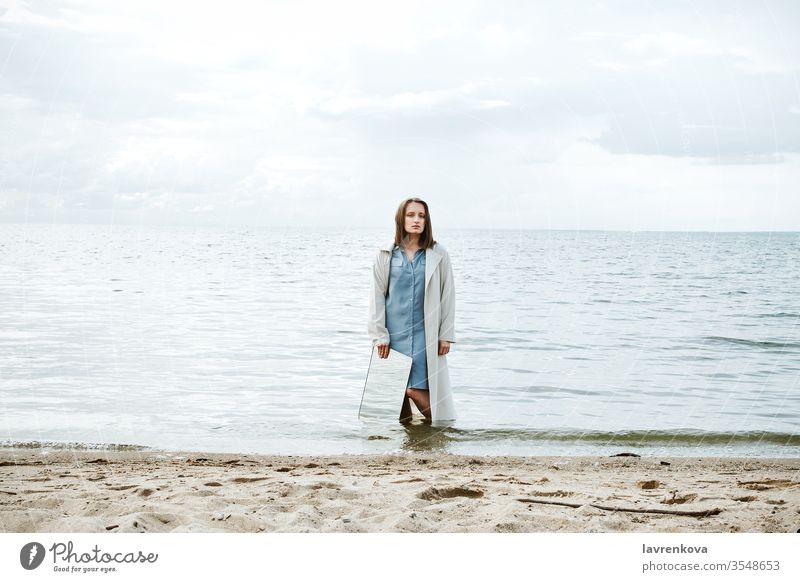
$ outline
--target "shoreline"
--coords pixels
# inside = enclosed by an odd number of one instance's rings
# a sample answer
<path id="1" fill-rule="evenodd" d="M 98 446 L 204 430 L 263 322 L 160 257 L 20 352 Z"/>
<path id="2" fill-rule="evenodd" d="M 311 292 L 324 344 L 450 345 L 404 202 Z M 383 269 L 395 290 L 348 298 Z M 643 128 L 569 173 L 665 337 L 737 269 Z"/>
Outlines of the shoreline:
<path id="1" fill-rule="evenodd" d="M 800 458 L 621 456 L 544 457 L 482 456 L 427 453 L 318 455 L 270 455 L 139 450 L 8 448 L 0 450 L 0 532 L 792 532 L 800 530 Z"/>

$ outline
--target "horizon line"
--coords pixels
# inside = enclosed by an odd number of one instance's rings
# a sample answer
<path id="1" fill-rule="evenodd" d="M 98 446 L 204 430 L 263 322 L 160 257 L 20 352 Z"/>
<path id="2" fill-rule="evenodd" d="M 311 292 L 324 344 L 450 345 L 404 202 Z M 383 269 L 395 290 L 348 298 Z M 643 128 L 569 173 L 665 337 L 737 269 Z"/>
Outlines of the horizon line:
<path id="1" fill-rule="evenodd" d="M 0 224 L 23 226 L 33 225 L 96 226 L 113 226 L 156 227 L 164 228 L 169 227 L 202 228 L 257 229 L 308 230 L 333 230 L 338 229 L 361 230 L 375 230 L 389 228 L 381 226 L 342 226 L 320 225 L 311 226 L 261 225 L 230 224 L 226 225 L 216 224 L 193 224 L 181 223 L 167 224 L 122 222 L 114 223 L 92 222 L 53 222 L 37 221 L 21 222 L 0 220 Z M 519 231 L 542 232 L 615 232 L 638 233 L 703 233 L 708 234 L 727 233 L 731 234 L 758 233 L 773 233 L 800 234 L 800 230 L 778 230 L 774 229 L 752 230 L 712 230 L 690 229 L 621 229 L 585 228 L 540 228 L 506 227 L 483 228 L 473 227 L 445 227 L 439 226 L 436 231 L 455 231 L 459 230 L 486 231 Z"/>

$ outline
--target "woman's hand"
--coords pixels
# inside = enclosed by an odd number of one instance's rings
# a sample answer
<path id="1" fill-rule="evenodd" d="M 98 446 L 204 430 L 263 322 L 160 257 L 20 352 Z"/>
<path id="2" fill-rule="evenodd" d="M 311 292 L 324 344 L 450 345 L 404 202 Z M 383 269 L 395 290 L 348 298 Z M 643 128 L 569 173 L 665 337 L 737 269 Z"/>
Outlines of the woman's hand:
<path id="1" fill-rule="evenodd" d="M 441 341 L 440 339 L 438 347 L 438 354 L 439 356 L 443 356 L 448 354 L 450 350 L 450 342 L 446 341 Z"/>
<path id="2" fill-rule="evenodd" d="M 379 357 L 383 359 L 384 359 L 388 358 L 389 354 L 389 348 L 390 348 L 389 344 L 379 344 L 381 345 L 377 345 L 377 349 Z"/>

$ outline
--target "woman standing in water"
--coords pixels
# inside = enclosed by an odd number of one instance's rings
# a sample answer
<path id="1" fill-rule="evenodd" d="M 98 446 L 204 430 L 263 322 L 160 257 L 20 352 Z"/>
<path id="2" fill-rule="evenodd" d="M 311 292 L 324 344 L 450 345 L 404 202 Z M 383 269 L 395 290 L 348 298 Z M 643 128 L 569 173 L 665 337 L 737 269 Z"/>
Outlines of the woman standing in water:
<path id="1" fill-rule="evenodd" d="M 446 357 L 454 340 L 454 321 L 455 301 L 452 269 L 448 252 L 433 239 L 431 220 L 427 203 L 418 198 L 409 198 L 400 204 L 395 217 L 396 228 L 394 242 L 380 249 L 375 258 L 370 301 L 369 335 L 381 358 L 387 358 L 391 348 L 412 358 L 412 365 L 401 412 L 401 421 L 411 420 L 409 397 L 427 419 L 433 422 L 455 420 L 455 413 L 450 386 Z"/>

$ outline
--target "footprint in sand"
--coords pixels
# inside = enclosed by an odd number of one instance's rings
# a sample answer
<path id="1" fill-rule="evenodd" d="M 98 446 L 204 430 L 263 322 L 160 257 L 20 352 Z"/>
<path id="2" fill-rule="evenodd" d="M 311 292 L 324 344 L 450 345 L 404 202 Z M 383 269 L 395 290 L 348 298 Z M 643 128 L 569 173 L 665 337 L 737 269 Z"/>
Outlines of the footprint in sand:
<path id="1" fill-rule="evenodd" d="M 693 501 L 697 499 L 697 494 L 677 494 L 677 492 L 672 492 L 671 497 L 661 501 L 662 504 L 666 504 L 670 505 L 675 504 L 683 504 L 688 503 Z"/>
<path id="2" fill-rule="evenodd" d="M 123 532 L 139 532 L 143 531 L 158 532 L 166 532 L 174 529 L 175 525 L 181 521 L 178 515 L 168 513 L 150 512 L 139 512 L 120 517 L 120 521 L 106 527 L 109 532 L 113 529 Z"/>
<path id="3" fill-rule="evenodd" d="M 240 484 L 245 483 L 249 483 L 261 481 L 269 479 L 269 477 L 238 477 L 230 480 L 233 481 L 231 482 Z"/>
<path id="4" fill-rule="evenodd" d="M 339 486 L 337 484 L 330 482 L 320 482 L 307 486 L 312 490 L 318 490 L 323 488 L 334 489 L 339 489 Z"/>
<path id="5" fill-rule="evenodd" d="M 455 487 L 443 488 L 429 487 L 417 495 L 418 498 L 429 501 L 450 498 L 459 497 L 478 498 L 484 496 L 484 491 L 477 489 L 471 489 L 464 487 Z"/>
<path id="6" fill-rule="evenodd" d="M 108 488 L 109 490 L 118 491 L 124 491 L 130 489 L 136 488 L 138 486 L 134 484 L 130 484 L 132 485 L 128 485 L 110 486 Z"/>
<path id="7" fill-rule="evenodd" d="M 740 487 L 758 491 L 762 491 L 777 488 L 800 486 L 800 482 L 795 482 L 790 480 L 780 479 L 763 479 L 765 480 L 747 481 L 741 481 L 737 483 Z"/>

